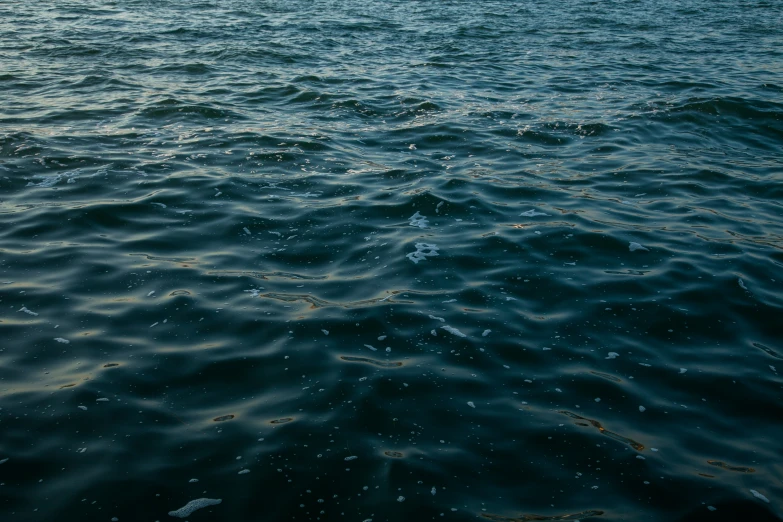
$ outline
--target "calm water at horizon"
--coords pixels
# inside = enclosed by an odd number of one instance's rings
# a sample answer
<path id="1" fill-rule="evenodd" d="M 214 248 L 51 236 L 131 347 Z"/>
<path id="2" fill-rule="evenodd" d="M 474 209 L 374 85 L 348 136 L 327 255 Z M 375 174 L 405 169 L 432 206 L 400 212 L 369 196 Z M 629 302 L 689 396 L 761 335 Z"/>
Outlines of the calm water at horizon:
<path id="1" fill-rule="evenodd" d="M 783 2 L 763 1 L 242 0 L 0 0 L 0 521 L 473 521 L 586 520 L 603 522 L 781 520 L 783 505 Z"/>

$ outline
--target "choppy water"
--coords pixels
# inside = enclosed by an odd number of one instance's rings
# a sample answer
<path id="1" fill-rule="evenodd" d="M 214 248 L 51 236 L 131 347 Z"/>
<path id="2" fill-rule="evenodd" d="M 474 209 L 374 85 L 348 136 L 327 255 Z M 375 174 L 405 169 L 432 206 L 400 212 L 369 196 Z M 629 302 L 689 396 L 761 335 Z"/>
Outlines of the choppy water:
<path id="1" fill-rule="evenodd" d="M 3 521 L 171 520 L 191 499 L 221 499 L 190 514 L 189 521 L 591 520 L 612 521 L 775 519 L 783 513 L 783 151 L 783 4 L 777 1 L 356 1 L 89 1 L 24 0 L 0 3 L 0 516 Z"/>

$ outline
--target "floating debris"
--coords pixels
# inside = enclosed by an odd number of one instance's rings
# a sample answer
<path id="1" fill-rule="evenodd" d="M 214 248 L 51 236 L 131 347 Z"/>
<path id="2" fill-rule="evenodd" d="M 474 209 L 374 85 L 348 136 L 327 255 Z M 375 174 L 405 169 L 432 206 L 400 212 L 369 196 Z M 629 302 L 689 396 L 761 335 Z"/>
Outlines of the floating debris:
<path id="1" fill-rule="evenodd" d="M 177 510 L 171 511 L 167 514 L 171 516 L 181 518 L 185 518 L 189 516 L 198 509 L 220 504 L 222 499 L 199 498 L 191 501 L 181 508 Z"/>
<path id="2" fill-rule="evenodd" d="M 401 452 L 395 451 L 384 451 L 384 455 L 394 458 L 403 458 L 404 456 L 405 455 Z"/>
<path id="3" fill-rule="evenodd" d="M 384 368 L 388 368 L 399 367 L 403 365 L 403 363 L 398 361 L 381 361 L 363 357 L 345 356 L 341 356 L 340 359 L 347 362 L 354 362 L 365 363 Z"/>
<path id="4" fill-rule="evenodd" d="M 542 521 L 578 521 L 586 518 L 600 516 L 604 514 L 604 512 L 599 510 L 589 510 L 587 511 L 572 514 L 554 515 L 550 516 L 530 514 L 521 515 L 520 517 L 512 518 L 497 515 L 487 514 L 481 514 L 482 517 L 496 522 L 519 522 Z"/>
<path id="5" fill-rule="evenodd" d="M 622 379 L 619 378 L 612 375 L 600 372 L 594 371 L 590 371 L 590 373 L 594 375 L 605 379 L 614 382 L 622 382 Z"/>
<path id="6" fill-rule="evenodd" d="M 290 418 L 283 418 L 277 419 L 270 421 L 270 424 L 276 425 L 280 424 L 284 424 L 290 422 L 291 422 L 295 419 L 288 417 Z"/>
<path id="7" fill-rule="evenodd" d="M 605 429 L 600 422 L 595 420 L 586 418 L 571 412 L 564 410 L 558 412 L 574 419 L 585 421 L 597 429 L 603 434 L 617 441 L 627 444 L 638 451 L 644 450 L 644 446 L 636 441 Z M 577 423 L 577 425 L 587 426 L 589 424 Z"/>
<path id="8" fill-rule="evenodd" d="M 219 416 L 213 419 L 214 422 L 222 422 L 234 419 L 236 415 L 230 414 L 226 414 L 228 415 Z"/>
<path id="9" fill-rule="evenodd" d="M 715 460 L 708 460 L 707 463 L 713 466 L 719 467 L 730 471 L 742 473 L 754 473 L 757 471 L 753 468 L 740 466 L 736 466 L 728 464 L 724 462 Z"/>

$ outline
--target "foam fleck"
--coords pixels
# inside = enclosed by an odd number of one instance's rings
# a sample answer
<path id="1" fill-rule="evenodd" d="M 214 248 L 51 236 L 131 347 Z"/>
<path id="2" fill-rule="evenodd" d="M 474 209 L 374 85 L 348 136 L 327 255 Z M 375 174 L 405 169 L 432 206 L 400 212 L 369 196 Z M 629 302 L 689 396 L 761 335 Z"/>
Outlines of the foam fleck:
<path id="1" fill-rule="evenodd" d="M 488 336 L 491 332 L 493 330 L 487 329 L 482 333 L 482 337 L 484 337 Z"/>
<path id="2" fill-rule="evenodd" d="M 199 498 L 191 501 L 181 508 L 177 510 L 171 511 L 167 514 L 174 517 L 183 518 L 187 517 L 197 510 L 210 506 L 221 504 L 222 499 Z"/>
<path id="3" fill-rule="evenodd" d="M 769 499 L 765 496 L 757 491 L 750 488 L 750 492 L 754 495 L 753 496 L 767 503 L 770 503 Z"/>
<path id="4" fill-rule="evenodd" d="M 435 320 L 437 320 L 441 322 L 445 322 L 445 319 L 443 318 L 431 315 L 429 315 L 429 318 Z"/>
<path id="5" fill-rule="evenodd" d="M 548 216 L 548 214 L 541 212 L 537 212 L 536 210 L 532 209 L 531 210 L 521 213 L 520 216 L 528 217 L 543 216 Z"/>
<path id="6" fill-rule="evenodd" d="M 649 251 L 649 249 L 636 242 L 630 242 L 629 245 L 629 251 L 633 252 L 638 250 L 643 251 Z"/>
<path id="7" fill-rule="evenodd" d="M 57 337 L 59 338 L 54 338 L 54 340 L 60 343 L 65 344 L 69 344 L 70 342 L 70 341 L 64 338 L 63 338 Z"/>
<path id="8" fill-rule="evenodd" d="M 440 327 L 450 333 L 459 337 L 467 337 L 467 335 L 463 333 L 459 330 L 453 327 L 447 325 Z"/>
<path id="9" fill-rule="evenodd" d="M 608 356 L 604 359 L 614 359 L 618 357 L 619 357 L 619 353 L 615 352 L 610 352 L 606 355 Z"/>
<path id="10" fill-rule="evenodd" d="M 243 469 L 238 472 L 239 475 L 250 473 L 250 470 L 248 469 Z"/>
<path id="11" fill-rule="evenodd" d="M 24 306 L 22 306 L 22 308 L 18 310 L 18 311 L 26 313 L 29 315 L 36 316 L 40 315 L 39 314 L 30 310 Z"/>
<path id="12" fill-rule="evenodd" d="M 475 408 L 476 407 L 474 403 L 475 402 L 469 401 L 468 400 L 467 405 L 470 406 L 471 408 Z"/>
<path id="13" fill-rule="evenodd" d="M 344 458 L 345 461 L 350 461 L 358 459 L 358 456 L 349 456 Z"/>
<path id="14" fill-rule="evenodd" d="M 738 278 L 738 283 L 741 288 L 746 291 L 748 290 L 748 289 L 744 282 L 741 278 Z"/>
<path id="15" fill-rule="evenodd" d="M 364 346 L 373 351 L 377 351 L 377 348 L 374 347 L 368 344 L 365 344 Z"/>
<path id="16" fill-rule="evenodd" d="M 242 228 L 247 235 L 252 235 L 250 231 L 247 227 Z"/>

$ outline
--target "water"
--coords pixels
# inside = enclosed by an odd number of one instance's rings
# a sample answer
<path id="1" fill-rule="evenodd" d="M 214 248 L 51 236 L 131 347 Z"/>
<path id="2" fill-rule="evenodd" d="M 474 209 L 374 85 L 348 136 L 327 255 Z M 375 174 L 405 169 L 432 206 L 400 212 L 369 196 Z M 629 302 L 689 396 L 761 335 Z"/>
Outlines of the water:
<path id="1" fill-rule="evenodd" d="M 22 0 L 0 3 L 0 519 L 9 521 L 202 520 L 496 520 L 776 520 L 783 512 L 783 342 L 783 147 L 783 5 L 776 1 L 531 2 L 370 0 L 153 2 Z"/>

